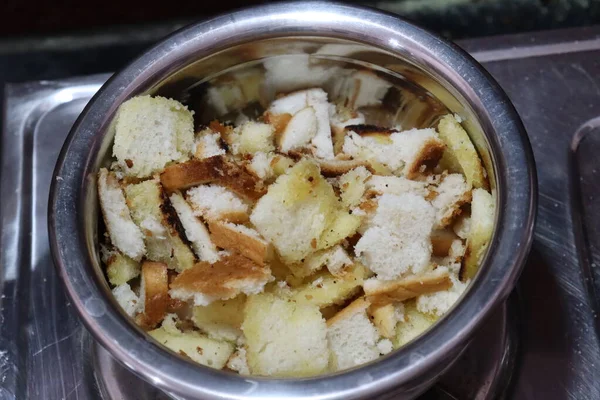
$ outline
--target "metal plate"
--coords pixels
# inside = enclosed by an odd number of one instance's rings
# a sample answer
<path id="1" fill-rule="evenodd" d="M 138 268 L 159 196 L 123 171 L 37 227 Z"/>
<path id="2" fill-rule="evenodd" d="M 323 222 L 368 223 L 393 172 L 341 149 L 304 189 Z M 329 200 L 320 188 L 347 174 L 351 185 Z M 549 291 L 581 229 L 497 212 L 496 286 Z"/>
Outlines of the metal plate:
<path id="1" fill-rule="evenodd" d="M 516 307 L 518 312 L 501 311 L 501 318 L 492 319 L 460 361 L 425 398 L 484 398 L 501 395 L 506 391 L 508 378 L 499 371 L 516 371 L 514 392 L 507 397 L 518 399 L 600 398 L 600 389 L 596 365 L 600 360 L 600 349 L 595 328 L 594 304 L 585 285 L 590 275 L 582 271 L 577 250 L 570 204 L 574 199 L 569 191 L 569 149 L 573 135 L 580 125 L 600 114 L 600 28 L 527 36 L 514 36 L 461 43 L 482 61 L 511 97 L 529 132 L 536 158 L 540 188 L 539 217 L 532 253 L 521 280 L 521 299 Z M 0 215 L 2 226 L 0 241 L 0 292 L 0 398 L 83 399 L 99 398 L 102 390 L 106 396 L 116 397 L 131 394 L 136 398 L 161 398 L 148 386 L 130 377 L 131 384 L 121 377 L 119 367 L 100 350 L 95 349 L 71 309 L 56 278 L 48 253 L 46 227 L 47 194 L 51 170 L 67 131 L 78 113 L 106 75 L 66 81 L 10 85 L 5 90 L 5 124 L 3 128 Z M 492 336 L 504 329 L 521 334 L 522 351 L 517 368 L 509 362 L 515 352 L 496 351 L 510 346 L 510 336 L 503 335 L 507 343 Z M 479 373 L 487 356 L 496 361 L 490 365 L 510 365 L 487 375 Z M 585 225 L 585 219 L 579 218 L 576 226 Z M 518 324 L 519 330 L 507 329 Z"/>

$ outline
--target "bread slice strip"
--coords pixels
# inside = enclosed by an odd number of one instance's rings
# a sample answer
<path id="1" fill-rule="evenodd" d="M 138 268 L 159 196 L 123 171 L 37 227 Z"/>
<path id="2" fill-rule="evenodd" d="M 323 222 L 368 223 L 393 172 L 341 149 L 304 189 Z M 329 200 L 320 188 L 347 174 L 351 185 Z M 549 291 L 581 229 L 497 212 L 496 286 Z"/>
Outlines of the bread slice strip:
<path id="1" fill-rule="evenodd" d="M 452 284 L 448 270 L 445 268 L 439 268 L 435 271 L 418 276 L 413 276 L 398 280 L 384 281 L 373 278 L 365 281 L 363 287 L 366 297 L 372 304 L 383 305 L 395 302 L 399 302 L 416 297 L 422 294 L 435 292 L 448 289 Z"/>
<path id="2" fill-rule="evenodd" d="M 280 152 L 287 153 L 291 150 L 298 148 L 306 147 L 317 132 L 317 119 L 314 108 L 310 107 L 306 107 L 295 114 L 289 121 L 281 133 L 278 138 L 278 145 Z"/>
<path id="3" fill-rule="evenodd" d="M 373 323 L 377 328 L 380 334 L 387 339 L 393 339 L 396 332 L 396 325 L 400 320 L 402 315 L 403 305 L 402 303 L 393 304 L 388 304 L 383 305 L 373 304 L 368 309 L 368 313 L 370 316 Z"/>
<path id="4" fill-rule="evenodd" d="M 466 178 L 467 183 L 470 187 L 487 189 L 488 185 L 483 166 L 475 148 L 468 134 L 453 115 L 448 114 L 441 119 L 438 126 L 439 137 L 445 142 L 447 148 L 443 156 L 442 165 L 449 168 L 453 172 L 462 172 Z"/>
<path id="5" fill-rule="evenodd" d="M 199 185 L 186 191 L 186 198 L 192 207 L 196 216 L 200 216 L 206 220 L 222 220 L 239 223 L 248 221 L 249 206 L 239 197 L 233 192 L 222 186 L 214 184 L 210 185 Z"/>
<path id="6" fill-rule="evenodd" d="M 331 364 L 334 371 L 338 371 L 369 362 L 378 358 L 380 354 L 377 344 L 379 337 L 377 330 L 370 321 L 366 311 L 370 304 L 368 301 L 361 297 L 353 302 L 327 321 L 327 336 L 332 356 L 331 359 Z"/>
<path id="7" fill-rule="evenodd" d="M 442 180 L 435 190 L 435 196 L 431 201 L 432 205 L 436 208 L 436 225 L 440 228 L 444 228 L 452 224 L 454 220 L 461 212 L 461 207 L 471 201 L 471 191 L 462 174 L 450 174 L 443 177 Z"/>
<path id="8" fill-rule="evenodd" d="M 329 271 L 333 276 L 342 277 L 349 271 L 354 264 L 354 262 L 345 249 L 340 244 L 327 249 L 316 252 L 308 256 L 300 266 L 290 266 L 294 274 L 299 277 L 306 277 L 320 270 L 326 266 Z"/>
<path id="9" fill-rule="evenodd" d="M 161 97 L 141 96 L 136 96 L 125 102 L 119 108 L 116 118 L 115 136 L 113 150 L 113 154 L 117 159 L 119 165 L 126 175 L 141 178 L 148 177 L 160 170 L 168 163 L 172 161 L 181 162 L 187 160 L 194 147 L 193 122 L 193 115 L 185 106 L 174 100 Z"/>
<path id="10" fill-rule="evenodd" d="M 242 327 L 246 339 L 247 359 L 251 374 L 256 375 L 279 377 L 300 377 L 316 375 L 325 372 L 328 366 L 329 352 L 327 344 L 327 329 L 326 324 L 317 306 L 312 305 L 300 304 L 265 293 L 258 295 L 250 296 L 247 301 L 244 313 L 245 317 Z"/>
<path id="11" fill-rule="evenodd" d="M 197 256 L 200 261 L 206 261 L 212 263 L 216 262 L 219 258 L 217 249 L 212 242 L 208 231 L 203 222 L 195 216 L 191 207 L 185 200 L 181 194 L 177 193 L 173 193 L 170 198 L 171 203 L 177 214 L 185 230 L 186 235 L 192 246 Z"/>
<path id="12" fill-rule="evenodd" d="M 175 211 L 157 179 L 153 179 L 136 184 L 132 184 L 125 187 L 126 198 L 131 211 L 132 218 L 138 227 L 142 229 L 147 250 L 147 259 L 166 263 L 170 268 L 180 271 L 192 267 L 196 259 L 188 244 L 187 238 Z"/>
<path id="13" fill-rule="evenodd" d="M 361 160 L 330 159 L 326 160 L 319 159 L 318 161 L 321 171 L 322 175 L 326 177 L 334 177 L 342 175 L 346 173 L 359 167 L 365 167 L 370 171 L 374 172 L 367 161 Z"/>
<path id="14" fill-rule="evenodd" d="M 186 301 L 193 299 L 196 306 L 205 306 L 217 300 L 228 300 L 242 293 L 247 294 L 254 294 L 262 292 L 266 283 L 273 279 L 269 268 L 259 266 L 249 259 L 239 254 L 233 254 L 223 257 L 215 263 L 199 262 L 192 268 L 183 272 L 176 277 L 171 284 L 169 294 L 174 298 Z"/>
<path id="15" fill-rule="evenodd" d="M 475 189 L 472 194 L 471 211 L 471 226 L 467 241 L 467 247 L 461 272 L 461 280 L 465 281 L 474 277 L 478 269 L 480 263 L 486 251 L 492 236 L 494 228 L 495 206 L 495 201 L 492 195 L 484 189 Z"/>
<path id="16" fill-rule="evenodd" d="M 271 248 L 268 242 L 261 238 L 259 234 L 255 230 L 242 225 L 237 225 L 232 223 L 216 221 L 209 221 L 209 226 L 212 241 L 218 246 L 224 249 L 232 251 L 236 251 L 247 257 L 260 265 L 265 265 L 271 253 Z"/>
<path id="17" fill-rule="evenodd" d="M 140 289 L 140 299 L 143 304 L 143 313 L 140 317 L 139 321 L 143 327 L 151 329 L 160 323 L 166 314 L 169 302 L 168 287 L 167 265 L 163 263 L 149 261 L 145 261 L 142 266 Z"/>
<path id="18" fill-rule="evenodd" d="M 130 214 L 123 192 L 117 179 L 113 172 L 109 173 L 105 167 L 99 170 L 97 183 L 100 205 L 104 221 L 112 244 L 123 254 L 136 261 L 140 261 L 146 250 L 143 239 L 143 234 L 133 221 Z"/>
<path id="19" fill-rule="evenodd" d="M 241 167 L 230 161 L 224 156 L 215 156 L 200 160 L 194 159 L 186 162 L 167 166 L 160 176 L 161 183 L 165 189 L 169 192 L 186 189 L 198 185 L 215 182 L 230 189 L 241 197 L 253 202 L 257 200 L 266 192 L 261 181 L 255 176 L 251 174 Z"/>

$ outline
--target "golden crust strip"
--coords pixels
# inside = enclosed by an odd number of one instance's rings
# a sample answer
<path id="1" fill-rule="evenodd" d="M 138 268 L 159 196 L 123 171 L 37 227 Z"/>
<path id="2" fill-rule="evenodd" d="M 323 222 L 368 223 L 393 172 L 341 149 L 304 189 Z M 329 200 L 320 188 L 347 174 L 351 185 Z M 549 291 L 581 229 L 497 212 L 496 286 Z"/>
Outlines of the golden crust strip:
<path id="1" fill-rule="evenodd" d="M 399 302 L 425 294 L 449 289 L 452 284 L 448 271 L 441 272 L 434 272 L 424 275 L 415 277 L 411 277 L 400 280 L 388 281 L 366 281 L 363 286 L 367 298 L 372 304 L 383 305 L 395 302 Z"/>
<path id="2" fill-rule="evenodd" d="M 319 159 L 315 161 L 317 161 L 320 167 L 322 175 L 326 177 L 333 177 L 341 175 L 350 171 L 351 170 L 361 166 L 365 167 L 372 172 L 374 172 L 367 161 L 357 160 L 343 160 L 339 159 L 325 160 Z"/>
<path id="3" fill-rule="evenodd" d="M 430 138 L 421 149 L 420 153 L 416 157 L 407 170 L 405 170 L 405 176 L 409 179 L 413 179 L 417 177 L 421 174 L 421 166 L 425 166 L 429 170 L 433 169 L 439 162 L 443 156 L 446 146 L 440 139 Z"/>
<path id="4" fill-rule="evenodd" d="M 336 314 L 331 318 L 326 321 L 328 327 L 331 326 L 337 322 L 351 317 L 353 315 L 361 312 L 365 312 L 370 305 L 369 301 L 363 297 L 359 297 L 343 309 Z"/>
<path id="5" fill-rule="evenodd" d="M 168 293 L 168 282 L 167 265 L 159 262 L 145 261 L 142 265 L 142 279 L 144 280 L 145 296 L 145 310 L 142 318 L 142 325 L 149 328 L 152 328 L 162 321 L 167 311 L 170 301 Z"/>
<path id="6" fill-rule="evenodd" d="M 229 161 L 223 156 L 214 156 L 201 160 L 193 159 L 183 163 L 175 164 L 166 167 L 160 176 L 161 183 L 168 192 L 185 189 L 195 186 L 208 183 L 216 182 L 230 189 L 237 194 L 250 201 L 255 201 L 265 194 L 266 190 L 261 180 L 241 167 Z"/>
<path id="7" fill-rule="evenodd" d="M 211 239 L 214 244 L 224 249 L 236 251 L 247 257 L 260 265 L 264 265 L 268 257 L 270 250 L 269 244 L 263 240 L 247 235 L 239 231 L 224 223 L 217 221 L 209 221 L 209 228 L 211 235 Z"/>

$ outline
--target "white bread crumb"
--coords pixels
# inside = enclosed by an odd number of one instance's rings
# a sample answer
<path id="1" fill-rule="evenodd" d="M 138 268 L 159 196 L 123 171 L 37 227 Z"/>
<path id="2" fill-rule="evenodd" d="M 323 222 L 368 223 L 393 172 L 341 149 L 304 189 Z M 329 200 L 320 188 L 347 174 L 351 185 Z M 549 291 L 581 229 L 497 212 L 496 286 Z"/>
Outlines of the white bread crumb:
<path id="1" fill-rule="evenodd" d="M 218 220 L 222 219 L 237 222 L 242 222 L 248 218 L 249 207 L 244 201 L 233 192 L 222 186 L 211 184 L 206 185 L 200 185 L 188 190 L 185 197 L 192 207 L 196 216 L 200 216 L 208 220 Z"/>
<path id="2" fill-rule="evenodd" d="M 112 289 L 112 293 L 118 303 L 128 316 L 133 316 L 140 311 L 140 307 L 143 303 L 140 299 L 132 290 L 128 283 L 124 283 Z"/>
<path id="3" fill-rule="evenodd" d="M 121 252 L 134 260 L 139 261 L 146 251 L 142 233 L 138 226 L 133 222 L 122 190 L 116 178 L 109 173 L 105 168 L 99 170 L 98 179 L 98 189 L 100 204 L 107 230 L 112 243 Z"/>
<path id="4" fill-rule="evenodd" d="M 223 155 L 227 152 L 222 148 L 220 143 L 221 137 L 219 133 L 216 133 L 209 129 L 205 129 L 204 131 L 200 132 L 195 142 L 195 149 L 194 154 L 196 158 L 201 159 L 207 158 L 218 155 Z"/>
<path id="5" fill-rule="evenodd" d="M 269 152 L 275 150 L 274 141 L 274 128 L 269 124 L 261 123 L 252 121 L 248 121 L 242 125 L 234 128 L 232 138 L 233 142 L 231 148 L 233 154 L 252 154 L 260 151 L 263 152 Z"/>
<path id="6" fill-rule="evenodd" d="M 231 370 L 235 371 L 242 375 L 250 375 L 250 370 L 247 361 L 247 355 L 245 347 L 238 347 L 237 351 L 235 351 L 228 361 L 226 366 Z"/>
<path id="7" fill-rule="evenodd" d="M 265 180 L 271 178 L 274 174 L 273 168 L 271 166 L 272 155 L 268 153 L 262 152 L 256 152 L 253 156 L 251 161 L 248 167 L 252 173 L 261 179 Z"/>
<path id="8" fill-rule="evenodd" d="M 176 211 L 179 218 L 184 228 L 186 235 L 200 261 L 216 262 L 219 258 L 217 250 L 215 246 L 211 241 L 208 231 L 204 224 L 195 216 L 191 207 L 179 193 L 173 193 L 170 198 L 171 203 Z"/>
<path id="9" fill-rule="evenodd" d="M 193 124 L 193 115 L 187 108 L 177 101 L 161 97 L 137 96 L 123 103 L 119 108 L 116 118 L 116 132 L 114 141 L 113 152 L 125 174 L 141 178 L 147 177 L 160 170 L 168 163 L 172 161 L 187 161 L 194 145 Z"/>
<path id="10" fill-rule="evenodd" d="M 384 355 L 390 353 L 393 349 L 393 345 L 390 339 L 382 339 L 377 343 L 377 347 L 380 353 L 380 354 Z"/>
<path id="11" fill-rule="evenodd" d="M 434 223 L 435 211 L 431 205 L 421 197 L 411 193 L 407 193 L 398 196 L 385 194 L 380 197 L 377 211 L 371 222 L 373 226 L 367 229 L 354 248 L 355 253 L 366 266 L 378 275 L 378 278 L 386 280 L 396 279 L 410 272 L 418 274 L 428 266 L 432 250 L 430 236 Z"/>
<path id="12" fill-rule="evenodd" d="M 377 330 L 370 321 L 366 311 L 370 304 L 360 297 L 328 321 L 327 336 L 332 354 L 332 366 L 335 371 L 347 369 L 377 359 L 380 355 L 380 351 L 377 345 L 379 338 Z"/>

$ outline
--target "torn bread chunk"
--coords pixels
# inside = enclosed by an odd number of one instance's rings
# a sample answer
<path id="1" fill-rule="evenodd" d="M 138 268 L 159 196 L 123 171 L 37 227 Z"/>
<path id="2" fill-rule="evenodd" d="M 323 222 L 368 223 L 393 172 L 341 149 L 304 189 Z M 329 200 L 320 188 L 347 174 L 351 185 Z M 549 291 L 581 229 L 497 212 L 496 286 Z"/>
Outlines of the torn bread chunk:
<path id="1" fill-rule="evenodd" d="M 320 174 L 318 166 L 309 160 L 303 160 L 290 169 L 286 174 L 279 177 L 269 188 L 268 193 L 258 201 L 251 214 L 250 220 L 261 235 L 275 246 L 283 260 L 289 263 L 296 263 L 315 251 L 334 245 L 353 233 L 348 231 L 357 228 L 360 221 L 358 217 L 352 216 L 344 212 L 331 186 Z"/>
<path id="2" fill-rule="evenodd" d="M 195 257 L 188 245 L 186 236 L 173 208 L 157 180 L 153 179 L 136 184 L 127 185 L 124 190 L 133 220 L 143 232 L 147 251 L 146 259 L 165 263 L 172 269 L 179 271 L 189 268 L 195 263 Z"/>
<path id="3" fill-rule="evenodd" d="M 352 125 L 360 125 L 365 124 L 365 119 L 363 114 L 341 105 L 336 105 L 330 104 L 330 122 L 334 147 L 334 152 L 336 155 L 341 152 L 346 132 L 346 127 Z"/>
<path id="4" fill-rule="evenodd" d="M 174 352 L 195 362 L 215 369 L 223 369 L 234 350 L 234 345 L 227 342 L 212 339 L 195 331 L 168 331 L 163 327 L 159 328 L 149 332 L 150 336 Z"/>
<path id="5" fill-rule="evenodd" d="M 332 98 L 346 98 L 345 104 L 351 109 L 356 109 L 367 106 L 376 106 L 380 105 L 385 95 L 392 86 L 390 82 L 380 77 L 372 71 L 368 70 L 360 70 L 358 71 L 351 71 L 348 75 L 337 80 L 332 92 Z"/>
<path id="6" fill-rule="evenodd" d="M 248 365 L 247 356 L 247 352 L 245 347 L 241 346 L 237 348 L 237 349 L 228 360 L 226 365 L 228 369 L 237 372 L 242 375 L 250 375 L 250 370 Z"/>
<path id="7" fill-rule="evenodd" d="M 416 299 L 417 310 L 423 313 L 440 317 L 444 314 L 454 305 L 465 290 L 469 282 L 462 283 L 456 275 L 450 275 L 451 283 L 450 287 L 448 289 L 420 295 Z"/>
<path id="8" fill-rule="evenodd" d="M 393 341 L 395 348 L 400 347 L 410 342 L 414 339 L 419 336 L 435 323 L 436 317 L 418 311 L 414 300 L 411 300 L 404 303 L 404 319 L 397 324 L 396 329 L 396 335 Z"/>
<path id="9" fill-rule="evenodd" d="M 186 107 L 177 101 L 157 96 L 139 96 L 130 99 L 120 106 L 116 116 L 115 135 L 113 153 L 123 171 L 126 175 L 140 178 L 145 178 L 162 169 L 168 163 L 172 161 L 182 162 L 187 160 L 193 148 L 194 137 L 193 130 L 193 115 Z"/>
<path id="10" fill-rule="evenodd" d="M 432 251 L 430 236 L 434 224 L 435 210 L 430 203 L 419 196 L 411 193 L 406 193 L 398 196 L 385 194 L 380 197 L 375 215 L 370 222 L 371 226 L 364 233 L 354 248 L 355 254 L 369 269 L 377 274 L 380 279 L 387 280 L 397 279 L 409 273 L 420 274 L 429 264 Z"/>
<path id="11" fill-rule="evenodd" d="M 242 327 L 246 340 L 247 359 L 251 374 L 276 377 L 300 377 L 317 375 L 326 371 L 328 366 L 329 352 L 327 341 L 327 326 L 317 306 L 303 304 L 299 304 L 267 294 L 261 294 L 248 297 L 245 310 L 245 317 Z"/>
<path id="12" fill-rule="evenodd" d="M 106 266 L 107 277 L 110 283 L 115 286 L 118 286 L 128 282 L 133 279 L 139 276 L 141 268 L 140 263 L 126 256 L 114 249 L 108 249 L 104 248 L 102 251 L 102 261 Z"/>
<path id="13" fill-rule="evenodd" d="M 442 164 L 450 168 L 452 172 L 460 172 L 464 174 L 467 184 L 474 188 L 487 188 L 488 186 L 483 167 L 476 150 L 467 133 L 454 116 L 449 114 L 443 117 L 440 121 L 438 126 L 439 136 L 445 143 L 447 147 L 443 157 Z"/>
<path id="14" fill-rule="evenodd" d="M 475 189 L 472 194 L 471 211 L 471 227 L 467 241 L 467 248 L 463 267 L 461 271 L 461 279 L 465 281 L 474 277 L 478 269 L 478 267 L 486 251 L 492 236 L 494 226 L 495 210 L 495 201 L 492 195 L 484 189 Z"/>
<path id="15" fill-rule="evenodd" d="M 100 168 L 98 175 L 98 190 L 100 206 L 102 211 L 103 218 L 112 244 L 122 253 L 132 259 L 138 261 L 142 258 L 146 251 L 142 233 L 137 225 L 133 222 L 121 187 L 117 179 L 113 173 L 109 173 L 106 168 Z"/>
<path id="16" fill-rule="evenodd" d="M 190 206 L 185 200 L 181 194 L 177 193 L 173 193 L 170 198 L 171 203 L 176 212 L 184 228 L 187 238 L 191 243 L 196 255 L 200 261 L 215 262 L 219 259 L 217 248 L 212 242 L 208 231 L 203 222 L 198 219 L 194 214 L 194 212 Z"/>
<path id="17" fill-rule="evenodd" d="M 310 107 L 306 107 L 295 114 L 294 115 L 287 124 L 278 139 L 278 147 L 281 152 L 287 153 L 291 150 L 304 147 L 310 143 L 317 133 L 317 118 L 314 108 Z"/>
<path id="18" fill-rule="evenodd" d="M 294 160 L 282 154 L 258 152 L 252 155 L 252 160 L 245 166 L 249 171 L 264 181 L 271 181 L 284 173 L 295 164 Z"/>
<path id="19" fill-rule="evenodd" d="M 358 206 L 367 188 L 367 182 L 372 174 L 364 166 L 360 166 L 349 171 L 343 174 L 339 179 L 340 197 L 343 205 L 349 209 Z"/>
<path id="20" fill-rule="evenodd" d="M 435 189 L 435 197 L 431 200 L 431 204 L 436 208 L 436 225 L 441 228 L 445 228 L 451 224 L 456 216 L 461 213 L 461 207 L 465 204 L 469 203 L 471 199 L 471 191 L 462 174 L 451 174 L 444 177 L 439 185 Z"/>
<path id="21" fill-rule="evenodd" d="M 135 316 L 140 310 L 140 305 L 141 303 L 139 298 L 133 291 L 128 283 L 123 283 L 116 286 L 112 289 L 112 293 L 115 299 L 120 306 L 125 312 L 125 313 L 131 317 Z"/>
<path id="22" fill-rule="evenodd" d="M 371 168 L 368 162 L 361 160 L 350 160 L 334 158 L 334 159 L 323 160 L 319 159 L 317 161 L 320 167 L 323 176 L 328 177 L 334 177 L 342 175 L 351 171 L 357 168 L 362 167 L 367 169 L 371 169 Z"/>
<path id="23" fill-rule="evenodd" d="M 140 288 L 140 300 L 142 301 L 143 313 L 141 321 L 143 326 L 147 328 L 153 328 L 161 322 L 166 314 L 169 301 L 168 286 L 167 265 L 163 263 L 149 261 L 145 261 L 142 265 Z"/>
<path id="24" fill-rule="evenodd" d="M 376 328 L 370 321 L 367 314 L 367 309 L 370 304 L 363 298 L 359 298 L 353 302 L 333 317 L 327 321 L 327 336 L 331 353 L 331 363 L 334 371 L 343 370 L 375 360 L 380 356 L 380 352 L 377 346 L 379 335 Z"/>
<path id="25" fill-rule="evenodd" d="M 366 182 L 366 186 L 368 191 L 375 194 L 380 195 L 384 194 L 399 195 L 406 193 L 412 193 L 424 197 L 428 196 L 430 191 L 429 191 L 427 182 L 410 180 L 404 177 L 372 175 Z"/>
<path id="26" fill-rule="evenodd" d="M 385 281 L 374 278 L 366 280 L 363 285 L 366 297 L 372 304 L 383 305 L 395 302 L 399 302 L 410 299 L 422 294 L 436 292 L 448 289 L 452 285 L 448 269 L 444 267 L 439 267 L 435 270 L 421 275 L 412 276 L 399 280 Z"/>
<path id="27" fill-rule="evenodd" d="M 437 257 L 444 257 L 448 256 L 453 245 L 457 240 L 462 246 L 462 243 L 454 233 L 454 232 L 447 230 L 434 230 L 431 235 L 432 249 L 432 254 Z"/>
<path id="28" fill-rule="evenodd" d="M 462 214 L 457 217 L 455 222 L 452 228 L 455 234 L 462 239 L 467 239 L 470 233 L 471 225 L 471 219 L 470 215 Z"/>
<path id="29" fill-rule="evenodd" d="M 254 294 L 262 292 L 266 283 L 273 280 L 269 268 L 259 266 L 249 259 L 238 254 L 231 254 L 212 264 L 205 262 L 199 262 L 194 267 L 183 272 L 176 277 L 171 284 L 169 293 L 172 298 L 179 299 L 184 301 L 193 300 L 196 306 L 205 306 L 217 300 L 228 300 L 242 293 L 247 294 Z"/>
<path id="30" fill-rule="evenodd" d="M 231 148 L 233 154 L 252 154 L 260 151 L 263 152 L 275 151 L 274 140 L 274 129 L 270 124 L 260 123 L 252 121 L 249 121 L 234 129 L 232 137 L 233 142 Z"/>
<path id="31" fill-rule="evenodd" d="M 224 156 L 214 156 L 201 160 L 193 159 L 189 161 L 182 163 L 170 165 L 164 169 L 160 176 L 160 180 L 166 191 L 171 192 L 209 183 L 217 183 L 228 188 L 240 196 L 250 201 L 257 201 L 265 192 L 262 182 L 255 176 L 236 164 L 230 161 Z"/>
<path id="32" fill-rule="evenodd" d="M 412 129 L 410 130 L 391 134 L 391 136 L 394 146 L 402 152 L 400 156 L 403 160 L 405 165 L 402 171 L 403 175 L 409 179 L 413 179 L 423 172 L 422 168 L 431 170 L 437 165 L 443 154 L 446 146 L 443 141 L 438 138 L 437 132 L 433 129 Z"/>
<path id="33" fill-rule="evenodd" d="M 213 131 L 208 127 L 197 134 L 197 137 L 195 141 L 195 147 L 194 156 L 198 159 L 203 159 L 215 156 L 227 154 L 225 150 L 221 145 L 221 137 L 219 133 Z"/>
<path id="34" fill-rule="evenodd" d="M 238 340 L 242 335 L 241 326 L 243 319 L 243 313 L 247 296 L 239 295 L 232 299 L 221 301 L 216 301 L 206 306 L 194 306 L 192 320 L 195 326 L 212 338 L 219 340 L 224 340 L 234 342 Z"/>
<path id="35" fill-rule="evenodd" d="M 354 264 L 354 262 L 345 249 L 341 245 L 337 245 L 328 249 L 319 251 L 312 254 L 307 257 L 299 268 L 294 268 L 294 272 L 298 270 L 298 276 L 308 276 L 320 270 L 326 266 L 329 271 L 333 276 L 340 277 L 344 276 Z"/>
<path id="36" fill-rule="evenodd" d="M 383 305 L 373 304 L 368 309 L 368 313 L 373 323 L 377 328 L 379 333 L 385 338 L 390 339 L 394 339 L 396 332 L 396 326 L 398 322 L 404 322 L 404 307 L 403 303 L 390 303 Z"/>
<path id="37" fill-rule="evenodd" d="M 353 296 L 360 292 L 364 279 L 369 276 L 368 272 L 364 266 L 355 263 L 342 277 L 336 277 L 327 271 L 314 275 L 312 281 L 301 285 L 291 290 L 290 297 L 292 300 L 300 304 L 309 304 L 314 305 L 322 309 L 329 306 L 342 304 Z"/>
<path id="38" fill-rule="evenodd" d="M 212 241 L 218 246 L 224 249 L 232 251 L 236 251 L 260 265 L 265 265 L 270 258 L 271 248 L 269 244 L 255 230 L 242 225 L 237 225 L 229 222 L 209 221 L 209 226 Z"/>
<path id="39" fill-rule="evenodd" d="M 266 112 L 271 115 L 286 114 L 294 115 L 307 107 L 311 107 L 314 111 L 316 122 L 316 134 L 311 138 L 311 143 L 314 147 L 314 155 L 319 158 L 327 159 L 334 158 L 333 145 L 329 120 L 329 104 L 327 100 L 327 93 L 319 88 L 315 88 L 291 93 L 274 101 Z"/>
<path id="40" fill-rule="evenodd" d="M 210 185 L 200 185 L 186 191 L 186 198 L 194 211 L 194 215 L 199 216 L 207 220 L 221 220 L 239 223 L 248 221 L 249 215 L 249 206 L 238 196 L 233 192 L 222 186 L 214 184 Z"/>

